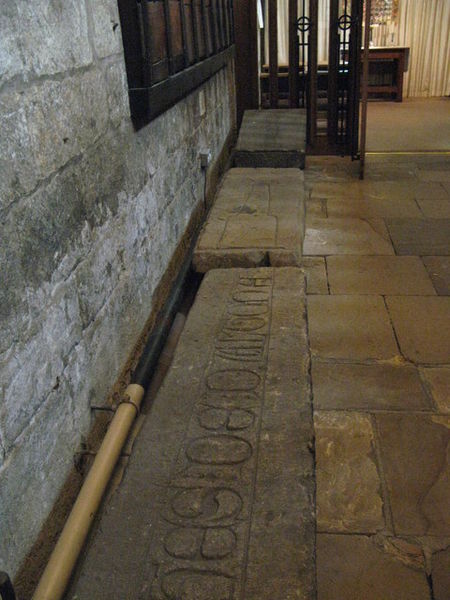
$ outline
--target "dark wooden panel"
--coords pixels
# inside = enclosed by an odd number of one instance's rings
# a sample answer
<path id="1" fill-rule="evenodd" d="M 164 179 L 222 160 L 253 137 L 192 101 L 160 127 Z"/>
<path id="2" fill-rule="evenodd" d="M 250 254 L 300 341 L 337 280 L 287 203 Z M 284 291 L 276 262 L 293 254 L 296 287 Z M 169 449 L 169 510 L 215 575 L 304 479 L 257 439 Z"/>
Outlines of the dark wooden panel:
<path id="1" fill-rule="evenodd" d="M 222 52 L 207 59 L 172 76 L 167 80 L 147 89 L 130 89 L 130 96 L 133 100 L 132 105 L 141 107 L 145 105 L 148 107 L 145 115 L 133 115 L 136 127 L 141 127 L 175 104 L 182 98 L 186 96 L 225 66 L 234 54 L 234 47 L 232 46 Z"/>
<path id="2" fill-rule="evenodd" d="M 254 109 L 258 108 L 259 101 L 258 94 L 258 66 L 257 43 L 257 23 L 256 0 L 235 0 L 232 9 L 232 14 L 234 22 L 234 35 L 236 50 L 236 60 L 235 64 L 236 82 L 237 125 L 240 126 L 244 111 L 248 109 Z"/>

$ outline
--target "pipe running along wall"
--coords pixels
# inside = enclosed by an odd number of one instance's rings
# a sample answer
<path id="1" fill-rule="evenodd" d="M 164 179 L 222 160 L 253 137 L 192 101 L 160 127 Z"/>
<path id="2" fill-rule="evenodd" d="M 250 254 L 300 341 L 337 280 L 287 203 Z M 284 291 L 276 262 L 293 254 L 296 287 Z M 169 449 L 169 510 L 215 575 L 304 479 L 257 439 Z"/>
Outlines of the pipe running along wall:
<path id="1" fill-rule="evenodd" d="M 139 412 L 145 392 L 152 378 L 153 373 L 167 339 L 173 351 L 184 324 L 184 318 L 174 320 L 175 339 L 169 334 L 171 325 L 182 295 L 183 286 L 187 277 L 192 257 L 193 246 L 196 235 L 177 278 L 159 325 L 149 337 L 141 358 L 116 412 L 89 472 L 32 598 L 32 600 L 60 600 L 66 589 L 80 553 L 95 517 L 108 484 L 132 425 Z"/>

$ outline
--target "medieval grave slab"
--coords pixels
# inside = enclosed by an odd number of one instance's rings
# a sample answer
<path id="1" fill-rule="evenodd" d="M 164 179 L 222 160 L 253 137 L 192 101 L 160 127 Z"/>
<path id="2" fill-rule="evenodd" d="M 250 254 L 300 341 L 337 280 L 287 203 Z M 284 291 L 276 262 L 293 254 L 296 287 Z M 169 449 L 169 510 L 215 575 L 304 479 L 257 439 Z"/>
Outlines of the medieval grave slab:
<path id="1" fill-rule="evenodd" d="M 234 269 L 210 271 L 205 277 L 189 315 L 171 367 L 139 435 L 123 483 L 109 501 L 68 598 L 80 600 L 136 600 L 141 597 L 156 600 L 312 600 L 314 596 L 314 532 L 312 432 L 311 396 L 308 376 L 309 358 L 307 341 L 304 273 L 296 268 L 265 268 L 248 270 Z"/>
<path id="2" fill-rule="evenodd" d="M 206 272 L 213 268 L 272 266 L 300 266 L 305 224 L 305 197 L 303 173 L 297 169 L 242 169 L 236 168 L 228 171 L 222 182 L 221 186 L 207 220 L 202 230 L 194 252 L 193 265 L 198 272 Z"/>
<path id="3" fill-rule="evenodd" d="M 306 131 L 306 112 L 301 109 L 280 109 L 272 110 L 251 110 L 245 111 L 234 155 L 234 163 L 236 167 L 253 167 L 257 168 L 268 167 L 280 168 L 293 167 L 303 169 L 305 165 Z"/>

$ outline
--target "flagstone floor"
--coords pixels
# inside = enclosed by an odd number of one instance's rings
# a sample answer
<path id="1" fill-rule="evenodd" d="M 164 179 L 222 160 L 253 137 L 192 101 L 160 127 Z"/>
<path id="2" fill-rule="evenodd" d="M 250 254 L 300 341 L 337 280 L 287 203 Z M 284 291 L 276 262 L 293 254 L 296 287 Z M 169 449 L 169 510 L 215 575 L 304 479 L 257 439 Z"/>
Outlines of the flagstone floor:
<path id="1" fill-rule="evenodd" d="M 316 455 L 317 559 L 318 600 L 450 600 L 450 157 L 442 155 L 379 155 L 369 157 L 365 182 L 357 179 L 358 164 L 339 158 L 308 158 L 305 179 L 310 193 L 304 249 L 308 297 L 308 318 L 311 353 Z"/>

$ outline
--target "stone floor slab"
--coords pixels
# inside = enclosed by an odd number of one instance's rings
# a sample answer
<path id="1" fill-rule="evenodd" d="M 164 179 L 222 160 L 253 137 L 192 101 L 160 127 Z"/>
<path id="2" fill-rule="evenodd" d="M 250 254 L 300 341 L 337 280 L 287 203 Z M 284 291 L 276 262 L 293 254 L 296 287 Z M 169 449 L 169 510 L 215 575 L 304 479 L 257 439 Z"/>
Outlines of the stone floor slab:
<path id="1" fill-rule="evenodd" d="M 380 220 L 366 220 L 350 218 L 331 218 L 310 220 L 305 233 L 304 250 L 304 255 L 316 256 L 321 255 L 337 255 L 341 254 L 362 255 L 393 255 L 394 251 L 385 230 L 384 223 Z"/>
<path id="2" fill-rule="evenodd" d="M 431 256 L 446 256 L 450 255 L 450 219 L 424 219 L 405 218 L 401 219 L 388 219 L 386 221 L 396 253 L 402 255 Z"/>
<path id="3" fill-rule="evenodd" d="M 398 356 L 398 349 L 387 311 L 382 298 L 377 296 L 308 296 L 308 315 L 311 351 L 312 355 L 324 358 L 355 360 L 380 359 L 391 359 Z"/>
<path id="4" fill-rule="evenodd" d="M 359 413 L 327 412 L 320 411 L 314 414 L 316 458 L 316 491 L 317 529 L 321 532 L 362 533 L 372 533 L 384 528 L 383 503 L 381 496 L 381 484 L 374 456 L 374 435 L 370 418 L 366 415 Z"/>
<path id="5" fill-rule="evenodd" d="M 69 598 L 84 600 L 136 600 L 140 598 L 198 600 L 312 600 L 314 596 L 314 535 L 312 429 L 304 280 L 303 271 L 294 268 L 262 269 L 251 270 L 229 269 L 208 272 L 203 281 L 181 337 L 171 367 L 139 435 L 123 483 L 108 502 L 98 530 L 84 558 Z"/>
<path id="6" fill-rule="evenodd" d="M 328 276 L 331 294 L 365 294 L 396 295 L 435 295 L 436 293 L 431 281 L 419 257 L 375 256 L 329 256 L 327 260 Z"/>
<path id="7" fill-rule="evenodd" d="M 443 368 L 426 368 L 422 369 L 423 376 L 429 387 L 430 391 L 439 413 L 450 414 L 450 366 Z"/>
<path id="8" fill-rule="evenodd" d="M 307 283 L 307 294 L 328 294 L 328 286 L 325 259 L 321 257 L 304 257 L 302 260 L 302 267 L 305 272 Z"/>
<path id="9" fill-rule="evenodd" d="M 450 218 L 450 199 L 440 198 L 424 198 L 417 201 L 422 213 L 425 218 Z"/>
<path id="10" fill-rule="evenodd" d="M 433 584 L 434 600 L 448 600 L 450 596 L 450 547 L 447 548 L 434 554 L 432 558 L 432 568 L 431 575 Z"/>
<path id="11" fill-rule="evenodd" d="M 449 457 L 450 437 L 450 416 L 407 414 L 376 414 L 376 418 L 384 474 L 386 481 L 396 535 L 425 535 L 448 536 L 450 532 L 450 467 Z"/>
<path id="12" fill-rule="evenodd" d="M 450 363 L 450 297 L 439 297 L 395 296 L 386 298 L 387 305 L 400 346 L 403 355 L 406 359 L 419 364 L 445 364 Z"/>
<path id="13" fill-rule="evenodd" d="M 443 257 L 435 256 L 430 256 L 426 257 L 423 257 L 423 261 L 426 268 L 436 290 L 439 295 L 446 296 L 450 295 L 450 257 L 442 256 Z"/>
<path id="14" fill-rule="evenodd" d="M 355 364 L 338 364 L 313 360 L 312 367 L 312 374 L 314 397 L 314 405 L 316 410 L 364 410 L 368 411 L 385 410 L 407 411 L 412 410 L 420 411 L 425 410 L 432 410 L 432 405 L 426 393 L 417 369 L 409 365 L 401 366 L 396 366 L 384 363 L 367 365 Z"/>
<path id="15" fill-rule="evenodd" d="M 415 181 L 371 181 L 369 176 L 369 179 L 361 182 L 355 179 L 342 182 L 317 182 L 313 184 L 311 198 L 352 199 L 359 199 L 369 202 L 373 201 L 376 205 L 381 202 L 378 206 L 389 210 L 388 205 L 382 201 L 389 201 L 395 205 L 403 201 L 407 203 L 410 201 L 425 198 L 445 199 L 447 196 L 446 191 L 440 183 L 427 183 Z"/>
<path id="16" fill-rule="evenodd" d="M 231 169 L 225 176 L 208 218 L 201 232 L 193 257 L 194 268 L 199 272 L 205 272 L 213 268 L 250 267 L 267 265 L 280 266 L 295 266 L 300 264 L 305 223 L 304 180 L 302 172 L 297 169 Z"/>
<path id="17" fill-rule="evenodd" d="M 238 167 L 252 167 L 259 168 L 270 167 L 279 168 L 294 167 L 303 169 L 305 164 L 306 112 L 301 109 L 292 109 L 286 110 L 278 109 L 276 110 L 249 110 L 245 111 L 234 155 L 234 164 Z"/>
<path id="18" fill-rule="evenodd" d="M 413 197 L 399 200 L 395 198 L 373 198 L 361 197 L 363 198 L 327 199 L 327 208 L 329 217 L 377 218 L 390 218 L 413 217 L 420 218 L 424 216 Z"/>
<path id="19" fill-rule="evenodd" d="M 431 600 L 431 595 L 425 572 L 409 566 L 395 553 L 387 551 L 378 544 L 375 537 L 348 535 L 335 535 L 319 534 L 317 538 L 317 558 L 318 600 Z"/>

